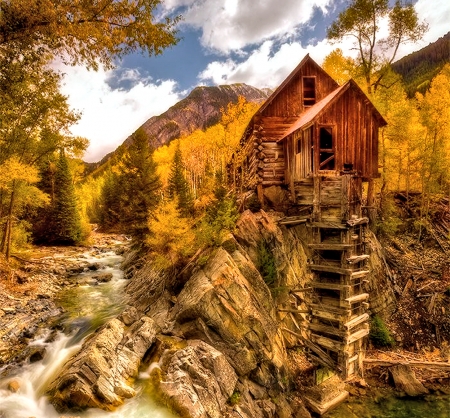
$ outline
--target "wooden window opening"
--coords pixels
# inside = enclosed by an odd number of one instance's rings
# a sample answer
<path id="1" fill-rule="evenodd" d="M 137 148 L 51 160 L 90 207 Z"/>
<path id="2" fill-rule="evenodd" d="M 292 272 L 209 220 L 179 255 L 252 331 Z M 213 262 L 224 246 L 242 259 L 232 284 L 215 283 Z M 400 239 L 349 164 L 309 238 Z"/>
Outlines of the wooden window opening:
<path id="1" fill-rule="evenodd" d="M 320 127 L 319 132 L 319 170 L 335 170 L 335 159 L 334 142 L 333 127 Z"/>
<path id="2" fill-rule="evenodd" d="M 316 82 L 315 84 L 316 78 L 314 77 L 303 77 L 302 79 L 303 95 L 303 105 L 307 107 L 307 106 L 311 106 L 315 104 L 316 102 Z"/>

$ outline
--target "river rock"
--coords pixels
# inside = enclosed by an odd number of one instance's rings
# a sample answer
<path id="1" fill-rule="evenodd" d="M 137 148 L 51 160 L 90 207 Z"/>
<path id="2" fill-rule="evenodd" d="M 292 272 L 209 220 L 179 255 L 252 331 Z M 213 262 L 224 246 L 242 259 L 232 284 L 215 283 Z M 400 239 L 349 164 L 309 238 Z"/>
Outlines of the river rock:
<path id="1" fill-rule="evenodd" d="M 9 391 L 14 393 L 18 392 L 21 386 L 19 381 L 15 379 L 9 382 L 7 387 Z"/>
<path id="2" fill-rule="evenodd" d="M 276 323 L 270 314 L 270 293 L 259 273 L 249 259 L 237 250 L 232 256 L 220 247 L 202 269 L 195 271 L 177 297 L 176 303 L 169 315 L 169 320 L 181 325 L 174 328 L 187 338 L 203 336 L 202 340 L 207 341 L 218 350 L 222 352 L 239 375 L 245 375 L 257 368 L 258 364 L 271 363 L 271 378 L 263 379 L 262 385 L 270 387 L 278 382 L 284 361 L 282 344 Z"/>
<path id="3" fill-rule="evenodd" d="M 223 418 L 227 407 L 227 401 L 233 393 L 238 378 L 233 368 L 223 354 L 204 342 L 200 341 L 189 341 L 188 346 L 174 353 L 166 352 L 161 359 L 164 379 L 159 382 L 158 389 L 159 395 L 165 404 L 169 405 L 172 409 L 183 417 L 198 418 Z"/>
<path id="4" fill-rule="evenodd" d="M 64 412 L 72 408 L 82 409 L 95 407 L 110 411 L 123 403 L 123 399 L 134 396 L 135 392 L 128 384 L 129 380 L 137 375 L 140 361 L 155 339 L 157 328 L 151 319 L 145 316 L 128 328 L 123 322 L 116 318 L 111 320 L 86 341 L 78 354 L 66 363 L 58 378 L 51 384 L 47 391 L 51 402 L 59 412 Z"/>
<path id="5" fill-rule="evenodd" d="M 113 277 L 113 274 L 111 273 L 103 273 L 99 274 L 91 275 L 93 276 L 91 277 L 101 283 L 103 283 L 111 281 Z"/>
<path id="6" fill-rule="evenodd" d="M 408 396 L 415 397 L 424 395 L 428 393 L 428 391 L 423 385 L 416 377 L 414 372 L 409 365 L 399 364 L 400 365 L 393 366 L 389 368 L 390 374 L 394 381 L 395 387 L 399 390 L 407 394 Z"/>

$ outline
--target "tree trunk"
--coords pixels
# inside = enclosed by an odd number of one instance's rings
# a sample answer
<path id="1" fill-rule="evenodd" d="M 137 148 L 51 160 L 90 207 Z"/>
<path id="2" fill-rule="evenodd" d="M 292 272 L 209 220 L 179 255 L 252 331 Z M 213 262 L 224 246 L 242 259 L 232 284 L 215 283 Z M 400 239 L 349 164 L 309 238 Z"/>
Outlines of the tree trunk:
<path id="1" fill-rule="evenodd" d="M 12 226 L 13 218 L 13 213 L 15 197 L 15 189 L 16 181 L 14 180 L 12 184 L 12 189 L 9 208 L 8 212 L 8 216 L 2 241 L 2 250 L 5 254 L 6 260 L 9 261 L 10 254 L 11 248 Z"/>

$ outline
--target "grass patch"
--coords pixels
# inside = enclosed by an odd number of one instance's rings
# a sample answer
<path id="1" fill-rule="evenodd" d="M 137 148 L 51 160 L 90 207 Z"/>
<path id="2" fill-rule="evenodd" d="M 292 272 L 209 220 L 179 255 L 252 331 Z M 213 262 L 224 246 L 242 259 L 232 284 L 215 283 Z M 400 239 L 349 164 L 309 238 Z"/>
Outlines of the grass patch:
<path id="1" fill-rule="evenodd" d="M 376 314 L 371 320 L 369 338 L 372 343 L 375 347 L 391 347 L 395 345 L 395 341 L 386 325 L 382 319 Z"/>

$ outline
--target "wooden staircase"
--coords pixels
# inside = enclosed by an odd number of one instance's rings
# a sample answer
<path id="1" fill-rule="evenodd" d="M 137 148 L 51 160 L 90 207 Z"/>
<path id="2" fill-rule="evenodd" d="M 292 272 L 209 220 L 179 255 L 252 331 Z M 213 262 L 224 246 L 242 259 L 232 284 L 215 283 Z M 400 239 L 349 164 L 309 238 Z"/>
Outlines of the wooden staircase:
<path id="1" fill-rule="evenodd" d="M 312 252 L 309 267 L 313 278 L 310 305 L 311 311 L 309 327 L 309 340 L 320 347 L 334 362 L 336 370 L 340 371 L 341 376 L 346 379 L 358 373 L 362 369 L 363 355 L 363 339 L 369 334 L 368 294 L 363 291 L 365 279 L 369 272 L 366 264 L 369 257 L 365 252 L 364 234 L 369 220 L 361 215 L 361 199 L 362 187 L 358 178 L 346 174 L 332 177 L 318 176 L 314 178 L 313 210 L 311 220 L 307 225 L 311 228 L 311 241 L 308 245 Z M 324 362 L 321 356 L 317 356 L 315 352 L 310 352 L 310 356 L 319 363 L 329 368 L 329 361 Z"/>

